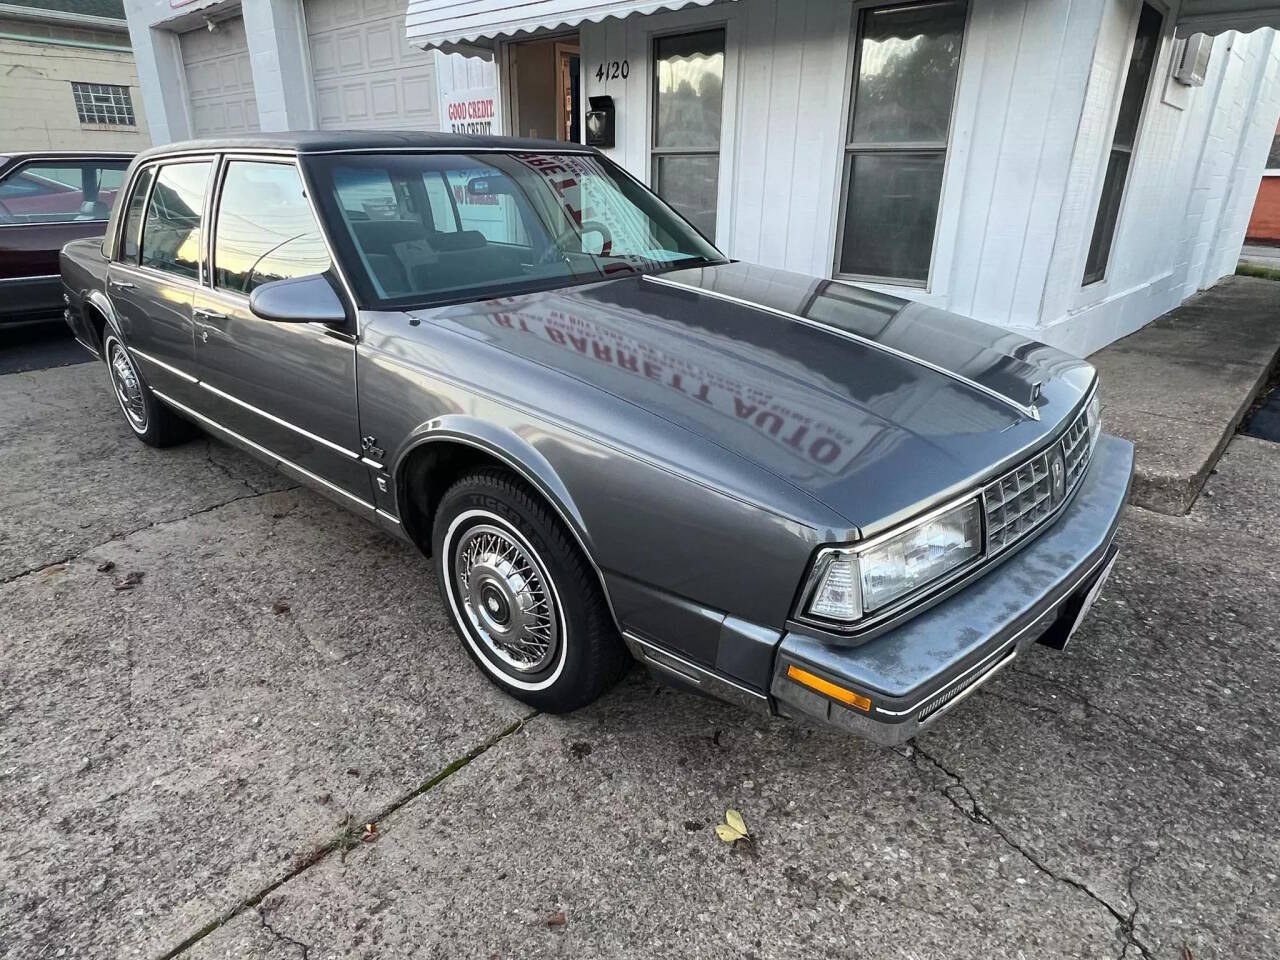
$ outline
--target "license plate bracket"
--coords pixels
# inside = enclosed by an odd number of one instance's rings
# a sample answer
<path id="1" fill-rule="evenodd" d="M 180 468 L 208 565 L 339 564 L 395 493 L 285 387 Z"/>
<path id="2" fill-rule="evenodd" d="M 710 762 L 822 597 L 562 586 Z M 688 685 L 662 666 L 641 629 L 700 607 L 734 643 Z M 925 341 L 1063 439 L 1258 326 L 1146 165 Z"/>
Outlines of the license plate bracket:
<path id="1" fill-rule="evenodd" d="M 1118 555 L 1118 549 L 1111 545 L 1097 572 L 1070 595 L 1061 605 L 1056 619 L 1037 641 L 1056 650 L 1064 650 L 1087 616 L 1098 597 L 1114 566 Z"/>

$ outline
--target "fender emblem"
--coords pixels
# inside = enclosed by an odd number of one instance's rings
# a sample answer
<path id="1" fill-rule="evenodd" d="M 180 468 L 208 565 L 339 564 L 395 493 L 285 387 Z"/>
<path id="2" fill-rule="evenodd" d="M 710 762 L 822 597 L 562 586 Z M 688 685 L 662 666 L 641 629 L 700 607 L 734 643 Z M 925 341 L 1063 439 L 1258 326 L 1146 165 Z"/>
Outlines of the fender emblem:
<path id="1" fill-rule="evenodd" d="M 377 445 L 377 438 L 373 436 L 366 436 L 361 438 L 361 450 L 365 455 L 373 458 L 380 459 L 385 455 L 385 450 Z"/>

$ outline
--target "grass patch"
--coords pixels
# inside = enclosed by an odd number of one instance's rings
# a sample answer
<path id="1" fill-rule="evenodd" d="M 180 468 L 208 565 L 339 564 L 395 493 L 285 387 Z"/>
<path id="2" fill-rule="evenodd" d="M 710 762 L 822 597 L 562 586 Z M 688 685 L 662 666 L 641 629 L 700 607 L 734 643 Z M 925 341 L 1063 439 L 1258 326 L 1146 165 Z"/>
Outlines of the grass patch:
<path id="1" fill-rule="evenodd" d="M 1236 275 L 1259 278 L 1273 281 L 1280 280 L 1280 268 L 1274 268 L 1246 262 L 1240 262 L 1235 271 Z"/>

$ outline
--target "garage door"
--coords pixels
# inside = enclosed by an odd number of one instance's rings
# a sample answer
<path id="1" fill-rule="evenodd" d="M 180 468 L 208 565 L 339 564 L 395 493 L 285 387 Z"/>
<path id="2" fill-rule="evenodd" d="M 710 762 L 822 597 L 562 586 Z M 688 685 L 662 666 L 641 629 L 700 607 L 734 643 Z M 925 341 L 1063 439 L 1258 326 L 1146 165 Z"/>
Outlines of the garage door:
<path id="1" fill-rule="evenodd" d="M 259 130 L 259 121 L 243 19 L 238 17 L 217 23 L 217 30 L 200 29 L 179 35 L 192 111 L 193 132 L 195 136 L 218 136 Z"/>
<path id="2" fill-rule="evenodd" d="M 404 38 L 405 0 L 307 0 L 305 7 L 319 124 L 322 129 L 405 129 L 435 131 L 439 129 L 434 55 L 410 46 Z"/>

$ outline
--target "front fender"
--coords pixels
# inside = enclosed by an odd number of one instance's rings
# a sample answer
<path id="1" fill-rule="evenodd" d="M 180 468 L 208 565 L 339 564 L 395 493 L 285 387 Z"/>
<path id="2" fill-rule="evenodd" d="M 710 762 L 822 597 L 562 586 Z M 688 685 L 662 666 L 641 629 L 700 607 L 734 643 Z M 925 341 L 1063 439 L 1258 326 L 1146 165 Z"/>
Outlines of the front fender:
<path id="1" fill-rule="evenodd" d="M 404 482 L 404 470 L 411 454 L 425 444 L 436 442 L 456 442 L 475 447 L 504 462 L 542 493 L 568 526 L 593 564 L 593 546 L 586 524 L 569 491 L 549 461 L 533 446 L 513 431 L 476 417 L 464 414 L 448 414 L 425 422 L 414 428 L 393 454 L 391 472 L 395 480 L 397 508 L 400 516 L 405 516 L 407 507 L 407 486 Z"/>

